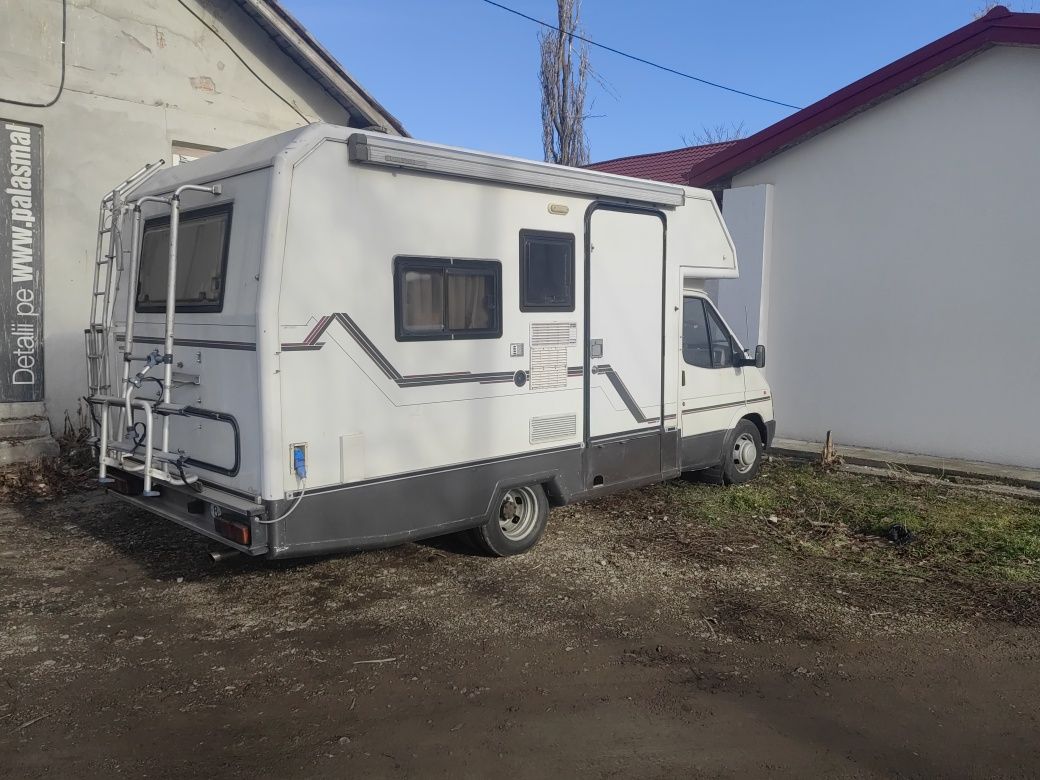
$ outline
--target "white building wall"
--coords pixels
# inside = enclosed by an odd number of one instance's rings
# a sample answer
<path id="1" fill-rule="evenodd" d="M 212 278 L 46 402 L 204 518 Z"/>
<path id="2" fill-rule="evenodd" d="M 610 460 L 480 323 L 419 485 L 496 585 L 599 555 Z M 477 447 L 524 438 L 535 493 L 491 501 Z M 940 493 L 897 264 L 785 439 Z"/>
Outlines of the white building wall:
<path id="1" fill-rule="evenodd" d="M 148 161 L 171 158 L 173 144 L 221 148 L 233 147 L 318 119 L 347 125 L 348 113 L 294 63 L 230 0 L 186 0 L 189 6 L 222 34 L 220 39 L 176 0 L 68 0 L 67 68 L 64 88 L 58 102 L 50 108 L 28 108 L 0 102 L 0 118 L 42 125 L 44 152 L 45 242 L 44 276 L 45 324 L 45 388 L 48 413 L 57 425 L 86 391 L 82 332 L 88 321 L 98 202 L 104 193 Z M 30 102 L 47 102 L 57 91 L 60 72 L 61 0 L 5 0 L 0 27 L 0 98 Z"/>
<path id="2" fill-rule="evenodd" d="M 771 273 L 768 289 L 768 371 L 775 398 L 778 436 L 817 441 L 831 428 L 840 443 L 1040 468 L 1040 416 L 1036 415 L 1040 370 L 1040 50 L 1002 46 L 983 53 L 735 177 L 734 187 L 774 184 Z"/>
<path id="3" fill-rule="evenodd" d="M 772 185 L 766 184 L 729 189 L 725 192 L 723 202 L 724 218 L 735 244 L 739 265 L 740 276 L 736 279 L 719 281 L 716 302 L 722 315 L 746 348 L 753 350 L 757 344 L 766 344 L 769 297 L 763 293 L 768 290 L 772 239 Z"/>

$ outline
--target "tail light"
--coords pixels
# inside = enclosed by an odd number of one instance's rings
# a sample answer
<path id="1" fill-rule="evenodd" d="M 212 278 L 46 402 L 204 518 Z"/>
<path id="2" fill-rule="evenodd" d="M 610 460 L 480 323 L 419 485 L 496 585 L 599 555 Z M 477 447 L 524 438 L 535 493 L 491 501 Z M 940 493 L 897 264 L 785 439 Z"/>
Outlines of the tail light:
<path id="1" fill-rule="evenodd" d="M 249 546 L 251 539 L 251 532 L 248 523 L 218 513 L 214 518 L 215 530 L 222 536 L 234 542 L 243 546 Z"/>

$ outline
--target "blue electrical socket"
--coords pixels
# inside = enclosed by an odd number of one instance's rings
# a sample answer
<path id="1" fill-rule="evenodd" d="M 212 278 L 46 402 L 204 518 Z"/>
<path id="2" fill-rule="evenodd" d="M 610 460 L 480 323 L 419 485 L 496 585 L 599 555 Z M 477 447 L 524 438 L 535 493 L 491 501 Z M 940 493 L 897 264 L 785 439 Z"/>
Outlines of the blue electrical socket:
<path id="1" fill-rule="evenodd" d="M 293 469 L 298 480 L 305 480 L 307 475 L 306 464 L 306 445 L 293 445 L 292 449 Z"/>

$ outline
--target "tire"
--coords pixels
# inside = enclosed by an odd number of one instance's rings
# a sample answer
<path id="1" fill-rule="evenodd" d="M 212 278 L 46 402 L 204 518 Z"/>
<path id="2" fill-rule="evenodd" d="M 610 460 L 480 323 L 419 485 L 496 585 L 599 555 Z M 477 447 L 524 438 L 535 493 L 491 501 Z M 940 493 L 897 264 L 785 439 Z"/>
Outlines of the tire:
<path id="1" fill-rule="evenodd" d="M 549 509 L 548 501 L 542 486 L 536 484 L 502 491 L 494 503 L 489 517 L 485 524 L 472 530 L 469 537 L 477 547 L 492 556 L 503 557 L 524 553 L 536 544 L 544 532 Z M 513 516 L 506 519 L 505 514 L 511 511 Z"/>
<path id="2" fill-rule="evenodd" d="M 761 434 L 756 425 L 749 420 L 742 418 L 727 437 L 726 444 L 718 470 L 725 485 L 744 484 L 754 479 L 761 469 L 764 451 Z"/>

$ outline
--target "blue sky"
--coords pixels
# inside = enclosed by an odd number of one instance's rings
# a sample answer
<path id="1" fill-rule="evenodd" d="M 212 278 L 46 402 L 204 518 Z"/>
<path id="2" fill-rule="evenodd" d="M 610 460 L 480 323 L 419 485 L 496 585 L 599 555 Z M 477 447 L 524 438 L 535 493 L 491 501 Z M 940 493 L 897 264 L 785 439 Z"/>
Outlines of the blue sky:
<path id="1" fill-rule="evenodd" d="M 536 25 L 477 0 L 281 0 L 376 98 L 401 120 L 412 135 L 422 139 L 538 159 L 541 155 Z M 689 73 L 802 107 L 969 22 L 983 0 L 807 0 L 803 2 L 668 0 L 583 0 L 583 22 L 588 38 Z M 704 86 L 592 48 L 592 65 L 603 85 L 591 83 L 588 130 L 593 161 L 682 146 L 706 125 L 741 123 L 752 133 L 792 113 L 785 109 Z M 504 4 L 546 21 L 555 19 L 555 0 L 499 0 Z M 1036 3 L 1026 1 L 1010 7 L 1034 11 Z"/>

